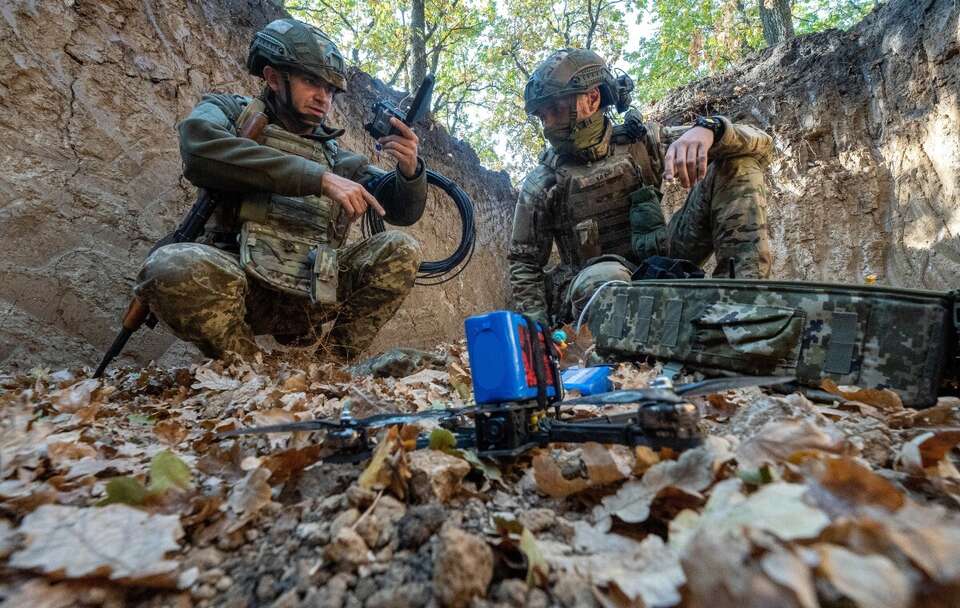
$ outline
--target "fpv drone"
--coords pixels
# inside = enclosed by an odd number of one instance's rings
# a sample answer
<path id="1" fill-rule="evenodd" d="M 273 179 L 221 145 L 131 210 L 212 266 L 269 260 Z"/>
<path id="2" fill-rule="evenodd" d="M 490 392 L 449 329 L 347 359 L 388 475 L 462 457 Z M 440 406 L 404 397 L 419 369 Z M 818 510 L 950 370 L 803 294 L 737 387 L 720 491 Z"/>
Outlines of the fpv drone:
<path id="1" fill-rule="evenodd" d="M 533 319 L 512 312 L 500 311 L 468 318 L 465 322 L 476 406 L 453 409 L 439 409 L 407 414 L 399 413 L 379 414 L 358 419 L 353 417 L 348 399 L 338 420 L 313 420 L 229 430 L 221 436 L 302 431 L 325 431 L 324 443 L 335 450 L 337 460 L 362 459 L 371 452 L 377 429 L 434 420 L 454 434 L 458 448 L 473 448 L 480 457 L 513 458 L 530 449 L 553 443 L 581 443 L 591 441 L 680 451 L 698 446 L 702 440 L 699 409 L 687 399 L 737 388 L 785 384 L 795 380 L 790 377 L 762 377 L 750 376 L 712 379 L 674 386 L 670 377 L 660 376 L 646 389 L 608 391 L 565 400 L 556 349 L 546 330 Z M 576 406 L 592 408 L 596 414 L 588 418 L 576 418 L 570 410 Z M 608 415 L 604 411 L 623 405 L 636 405 L 627 412 Z M 427 447 L 428 437 L 421 435 L 417 441 L 418 447 Z"/>

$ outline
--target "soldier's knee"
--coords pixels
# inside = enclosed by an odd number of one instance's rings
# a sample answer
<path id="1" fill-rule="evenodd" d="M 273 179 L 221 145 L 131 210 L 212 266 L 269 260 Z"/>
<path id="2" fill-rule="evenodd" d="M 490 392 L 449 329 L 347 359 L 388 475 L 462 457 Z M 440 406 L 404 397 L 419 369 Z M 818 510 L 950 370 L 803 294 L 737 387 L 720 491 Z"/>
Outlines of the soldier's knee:
<path id="1" fill-rule="evenodd" d="M 412 267 L 414 272 L 421 262 L 423 257 L 422 249 L 418 240 L 406 232 L 395 230 L 390 230 L 377 235 L 381 240 L 382 262 L 390 262 L 405 266 Z"/>
<path id="2" fill-rule="evenodd" d="M 138 275 L 137 293 L 148 297 L 166 294 L 179 295 L 194 294 L 200 291 L 213 291 L 219 294 L 230 293 L 242 295 L 246 286 L 246 278 L 237 261 L 228 254 L 209 246 L 193 243 L 176 243 L 159 248 L 146 259 Z"/>

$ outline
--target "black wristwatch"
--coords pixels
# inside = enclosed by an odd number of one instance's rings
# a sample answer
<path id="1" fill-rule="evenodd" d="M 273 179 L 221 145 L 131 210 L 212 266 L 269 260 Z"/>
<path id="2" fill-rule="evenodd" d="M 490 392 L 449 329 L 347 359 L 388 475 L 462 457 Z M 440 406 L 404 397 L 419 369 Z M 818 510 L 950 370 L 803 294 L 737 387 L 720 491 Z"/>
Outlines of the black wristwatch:
<path id="1" fill-rule="evenodd" d="M 695 121 L 694 126 L 705 128 L 713 132 L 714 136 L 714 142 L 720 141 L 725 131 L 725 126 L 723 121 L 716 117 L 699 116 Z"/>

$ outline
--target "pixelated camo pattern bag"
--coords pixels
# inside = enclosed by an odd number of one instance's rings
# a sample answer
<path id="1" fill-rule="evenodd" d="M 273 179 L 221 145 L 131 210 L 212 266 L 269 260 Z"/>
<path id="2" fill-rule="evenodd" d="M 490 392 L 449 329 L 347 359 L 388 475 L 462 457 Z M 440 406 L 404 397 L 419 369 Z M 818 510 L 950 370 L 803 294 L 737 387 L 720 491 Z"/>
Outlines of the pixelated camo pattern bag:
<path id="1" fill-rule="evenodd" d="M 588 312 L 588 322 L 601 354 L 630 358 L 648 354 L 663 362 L 674 361 L 712 375 L 793 375 L 806 386 L 819 387 L 823 378 L 831 378 L 839 384 L 891 388 L 899 394 L 906 405 L 921 407 L 934 404 L 944 381 L 954 379 L 956 371 L 953 361 L 957 341 L 954 293 L 834 284 L 727 279 L 641 280 L 628 286 L 610 285 L 599 294 Z"/>

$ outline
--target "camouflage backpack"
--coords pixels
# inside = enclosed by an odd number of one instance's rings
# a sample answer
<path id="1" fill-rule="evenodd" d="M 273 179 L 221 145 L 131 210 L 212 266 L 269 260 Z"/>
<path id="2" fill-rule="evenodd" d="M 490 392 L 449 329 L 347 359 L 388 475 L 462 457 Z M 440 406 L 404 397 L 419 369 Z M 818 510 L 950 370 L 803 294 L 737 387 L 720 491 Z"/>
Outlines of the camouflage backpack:
<path id="1" fill-rule="evenodd" d="M 598 293 L 587 314 L 599 353 L 624 358 L 651 356 L 663 362 L 676 362 L 711 375 L 791 375 L 803 385 L 818 388 L 826 377 L 840 384 L 890 388 L 898 393 L 906 405 L 922 407 L 934 404 L 944 384 L 956 379 L 957 320 L 960 313 L 954 293 L 869 286 L 736 279 L 638 280 L 629 285 L 609 285 Z"/>

